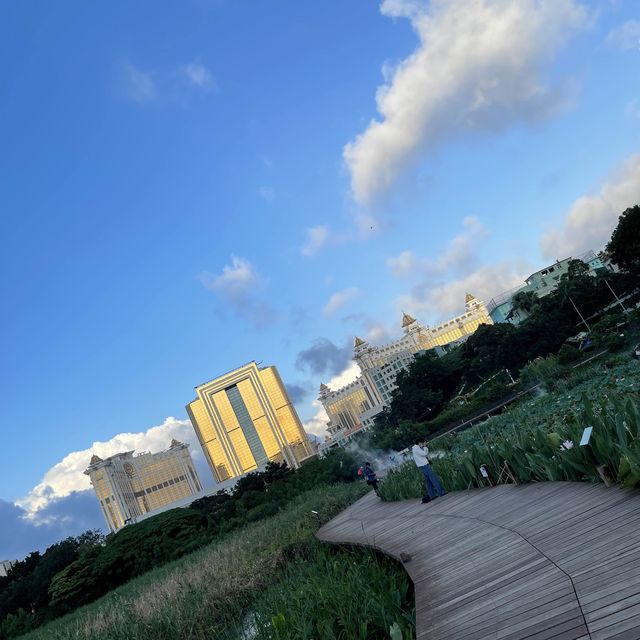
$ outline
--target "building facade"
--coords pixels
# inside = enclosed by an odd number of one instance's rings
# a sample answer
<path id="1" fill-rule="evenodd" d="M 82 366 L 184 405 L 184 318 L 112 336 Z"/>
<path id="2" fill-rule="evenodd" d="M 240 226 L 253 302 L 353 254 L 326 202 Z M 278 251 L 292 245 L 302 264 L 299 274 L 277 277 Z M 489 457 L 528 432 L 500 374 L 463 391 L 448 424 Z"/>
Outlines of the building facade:
<path id="1" fill-rule="evenodd" d="M 190 501 L 203 490 L 186 444 L 173 440 L 168 450 L 157 454 L 145 453 L 135 455 L 132 450 L 103 459 L 93 454 L 88 468 L 84 473 L 88 475 L 98 498 L 104 517 L 111 532 L 115 532 L 130 523 L 139 521 L 168 509 L 184 505 L 185 500 Z"/>
<path id="2" fill-rule="evenodd" d="M 303 460 L 313 455 L 310 443 L 276 368 L 272 366 L 259 368 L 254 361 L 196 388 L 197 398 L 185 406 L 216 481 L 221 482 L 264 467 L 271 461 L 285 463 L 292 468 L 297 468 Z"/>
<path id="3" fill-rule="evenodd" d="M 0 561 L 0 576 L 7 576 L 8 573 L 11 568 L 15 565 L 17 561 L 15 560 L 6 560 L 4 561 Z"/>
<path id="4" fill-rule="evenodd" d="M 527 278 L 522 286 L 507 291 L 492 299 L 488 305 L 488 310 L 492 319 L 496 323 L 509 322 L 516 325 L 525 318 L 525 314 L 513 308 L 513 297 L 522 292 L 534 292 L 539 299 L 548 295 L 556 289 L 562 277 L 568 273 L 570 264 L 573 260 L 581 260 L 588 268 L 591 275 L 607 268 L 601 257 L 597 255 L 591 250 L 575 258 L 571 257 L 562 260 L 558 260 L 554 263 L 533 273 Z"/>
<path id="5" fill-rule="evenodd" d="M 484 303 L 468 293 L 465 298 L 465 311 L 461 315 L 433 327 L 421 324 L 409 314 L 403 313 L 401 325 L 404 334 L 401 338 L 383 346 L 373 346 L 356 336 L 354 343 L 354 360 L 359 366 L 361 374 L 354 382 L 338 390 L 331 390 L 325 384 L 321 384 L 319 398 L 329 418 L 327 425 L 329 436 L 321 450 L 341 444 L 357 431 L 371 427 L 376 417 L 391 401 L 392 394 L 396 387 L 396 377 L 400 371 L 407 369 L 418 353 L 432 350 L 440 356 L 472 335 L 481 324 L 494 324 Z"/>
<path id="6" fill-rule="evenodd" d="M 320 391 L 320 399 L 330 419 L 327 425 L 327 430 L 332 438 L 340 432 L 347 436 L 361 427 L 361 415 L 380 404 L 374 396 L 361 375 L 358 379 L 336 391 L 332 391 L 325 384 L 321 384 Z"/>

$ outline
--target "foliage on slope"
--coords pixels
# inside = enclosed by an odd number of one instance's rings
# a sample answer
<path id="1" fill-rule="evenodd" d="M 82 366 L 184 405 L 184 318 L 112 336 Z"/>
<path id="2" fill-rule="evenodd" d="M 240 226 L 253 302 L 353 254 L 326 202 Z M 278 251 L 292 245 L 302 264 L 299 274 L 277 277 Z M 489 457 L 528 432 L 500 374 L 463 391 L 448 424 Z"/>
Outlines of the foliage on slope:
<path id="1" fill-rule="evenodd" d="M 13 637 L 94 600 L 127 581 L 165 563 L 175 560 L 248 523 L 257 521 L 275 514 L 285 508 L 292 499 L 313 487 L 336 482 L 349 482 L 355 480 L 357 465 L 350 455 L 342 451 L 336 451 L 322 460 L 312 459 L 296 472 L 283 465 L 272 464 L 263 472 L 252 473 L 240 479 L 231 492 L 223 492 L 196 501 L 188 508 L 171 510 L 127 527 L 103 540 L 96 540 L 90 545 L 72 539 L 53 545 L 43 556 L 36 552 L 10 572 L 6 579 L 0 579 L 0 639 Z"/>
<path id="2" fill-rule="evenodd" d="M 215 637 L 224 640 L 276 638 L 281 640 L 306 637 L 298 634 L 301 627 L 317 630 L 310 636 L 365 640 L 388 637 L 389 627 L 395 623 L 404 630 L 403 640 L 413 638 L 413 601 L 409 580 L 401 566 L 363 552 L 325 550 L 315 539 L 317 529 L 369 489 L 362 482 L 318 487 L 301 495 L 275 516 L 247 525 L 176 561 L 142 575 L 94 602 L 27 635 L 24 640 L 172 640 L 180 639 L 203 640 Z M 353 623 L 366 619 L 364 635 L 351 635 Z M 342 621 L 329 621 L 339 605 Z"/>

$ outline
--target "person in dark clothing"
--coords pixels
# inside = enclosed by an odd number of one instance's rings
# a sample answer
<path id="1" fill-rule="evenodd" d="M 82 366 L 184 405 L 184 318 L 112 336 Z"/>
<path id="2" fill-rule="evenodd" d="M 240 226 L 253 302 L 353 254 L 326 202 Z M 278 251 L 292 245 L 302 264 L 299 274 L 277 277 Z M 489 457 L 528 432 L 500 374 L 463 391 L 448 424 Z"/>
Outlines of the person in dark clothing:
<path id="1" fill-rule="evenodd" d="M 368 485 L 372 486 L 376 494 L 379 495 L 378 490 L 377 475 L 373 470 L 370 462 L 366 462 L 363 471 L 365 479 Z"/>

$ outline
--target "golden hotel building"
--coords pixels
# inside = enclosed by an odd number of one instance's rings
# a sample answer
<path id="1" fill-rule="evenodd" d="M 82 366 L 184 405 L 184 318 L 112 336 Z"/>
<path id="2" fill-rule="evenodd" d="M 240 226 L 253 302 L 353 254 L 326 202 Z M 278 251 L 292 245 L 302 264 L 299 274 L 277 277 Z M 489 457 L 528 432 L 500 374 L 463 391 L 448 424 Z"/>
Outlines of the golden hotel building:
<path id="1" fill-rule="evenodd" d="M 98 498 L 104 516 L 110 531 L 115 532 L 130 523 L 139 521 L 168 509 L 186 505 L 203 490 L 188 450 L 188 445 L 173 439 L 168 450 L 154 454 L 146 453 L 135 455 L 132 450 L 103 459 L 93 454 L 88 468 L 84 473 L 88 475 Z"/>
<path id="2" fill-rule="evenodd" d="M 285 463 L 292 468 L 298 468 L 302 460 L 313 454 L 307 435 L 291 402 L 276 368 L 272 366 L 259 368 L 254 361 L 195 388 L 197 396 L 186 408 L 216 481 L 221 482 L 264 467 L 271 461 Z"/>

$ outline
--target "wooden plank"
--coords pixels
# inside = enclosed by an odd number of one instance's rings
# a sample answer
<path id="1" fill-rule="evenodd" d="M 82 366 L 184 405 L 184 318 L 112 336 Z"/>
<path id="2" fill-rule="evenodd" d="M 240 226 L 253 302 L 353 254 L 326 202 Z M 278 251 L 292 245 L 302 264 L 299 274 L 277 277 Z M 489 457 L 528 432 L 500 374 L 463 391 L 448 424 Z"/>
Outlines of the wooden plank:
<path id="1" fill-rule="evenodd" d="M 640 640 L 640 507 L 639 492 L 595 485 L 563 482 L 499 487 L 451 494 L 425 505 L 416 500 L 385 504 L 370 493 L 319 530 L 320 540 L 373 546 L 397 558 L 402 551 L 413 557 L 405 566 L 415 585 L 416 597 L 417 637 L 432 640 L 488 640 L 549 640 Z"/>

